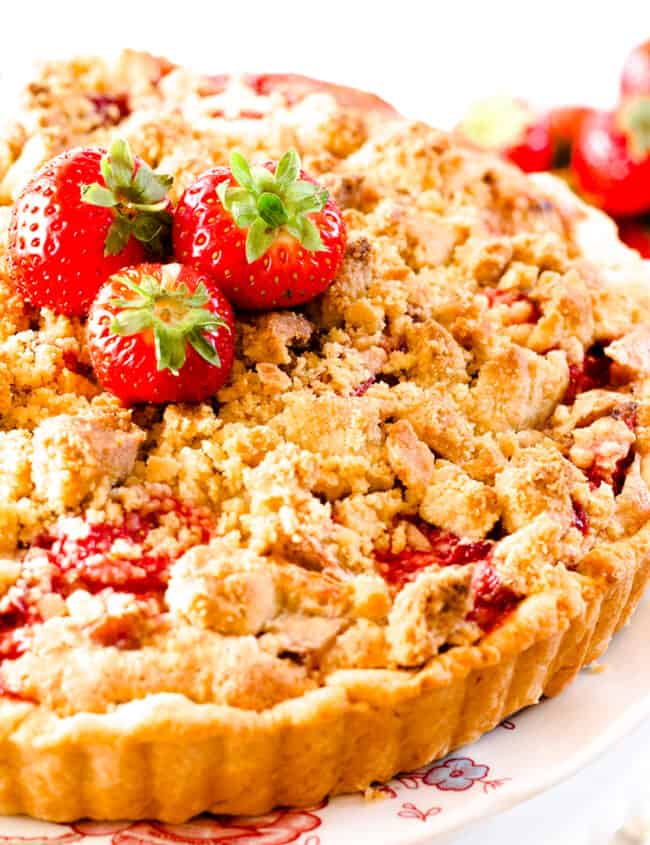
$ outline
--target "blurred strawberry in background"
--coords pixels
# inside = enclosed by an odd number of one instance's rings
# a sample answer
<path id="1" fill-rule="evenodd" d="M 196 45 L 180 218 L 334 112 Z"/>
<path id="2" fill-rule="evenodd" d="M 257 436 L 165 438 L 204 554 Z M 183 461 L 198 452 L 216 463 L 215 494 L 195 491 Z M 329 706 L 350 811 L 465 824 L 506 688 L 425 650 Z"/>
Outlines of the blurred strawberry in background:
<path id="1" fill-rule="evenodd" d="M 645 259 L 650 259 L 650 214 L 644 218 L 640 219 L 623 221 L 619 225 L 619 234 L 622 240 L 629 246 L 637 250 Z"/>
<path id="2" fill-rule="evenodd" d="M 650 97 L 636 97 L 622 103 L 615 111 L 595 112 L 583 121 L 572 155 L 571 164 L 577 187 L 586 199 L 613 216 L 625 217 L 640 214 L 650 209 Z"/>
<path id="3" fill-rule="evenodd" d="M 495 151 L 527 172 L 555 170 L 586 200 L 617 219 L 621 239 L 645 258 L 650 258 L 650 38 L 632 50 L 625 59 L 620 82 L 620 100 L 611 110 L 599 111 L 585 105 L 559 106 L 543 111 L 534 108 L 523 99 L 501 96 L 474 103 L 456 129 L 457 134 L 472 146 Z"/>
<path id="4" fill-rule="evenodd" d="M 650 95 L 650 39 L 631 51 L 624 64 L 621 80 L 621 96 L 625 98 L 632 95 Z"/>
<path id="5" fill-rule="evenodd" d="M 569 167 L 573 149 L 584 122 L 594 110 L 586 106 L 561 106 L 551 109 L 548 114 L 550 136 L 553 152 L 552 168 L 557 169 Z"/>
<path id="6" fill-rule="evenodd" d="M 542 171 L 551 168 L 553 161 L 553 151 L 551 139 L 549 118 L 547 114 L 538 112 L 523 100 L 499 96 L 477 102 L 469 110 L 465 118 L 457 128 L 457 132 L 473 146 L 496 151 L 526 172 Z"/>

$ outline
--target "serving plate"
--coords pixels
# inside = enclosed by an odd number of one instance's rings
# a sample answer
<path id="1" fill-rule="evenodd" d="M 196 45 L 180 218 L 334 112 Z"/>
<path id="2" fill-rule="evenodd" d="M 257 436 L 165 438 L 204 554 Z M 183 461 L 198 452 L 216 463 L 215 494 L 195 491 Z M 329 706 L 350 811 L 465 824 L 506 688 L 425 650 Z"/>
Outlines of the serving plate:
<path id="1" fill-rule="evenodd" d="M 307 810 L 282 810 L 257 818 L 221 818 L 205 816 L 184 825 L 171 826 L 158 823 L 107 823 L 83 822 L 72 825 L 56 825 L 20 818 L 0 818 L 0 845 L 163 845 L 357 845 L 360 841 L 380 845 L 421 845 L 512 807 L 554 786 L 590 763 L 617 741 L 634 730 L 650 713 L 650 684 L 647 671 L 650 634 L 650 595 L 643 600 L 628 627 L 618 635 L 600 665 L 584 671 L 564 693 L 514 716 L 472 745 L 379 787 L 371 797 L 343 796 Z"/>

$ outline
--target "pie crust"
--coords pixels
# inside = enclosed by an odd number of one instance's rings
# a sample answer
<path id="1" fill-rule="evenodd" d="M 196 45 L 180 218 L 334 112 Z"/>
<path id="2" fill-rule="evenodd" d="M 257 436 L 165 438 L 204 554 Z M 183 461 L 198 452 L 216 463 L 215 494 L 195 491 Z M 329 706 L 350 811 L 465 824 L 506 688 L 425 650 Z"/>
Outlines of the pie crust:
<path id="1" fill-rule="evenodd" d="M 43 160 L 71 145 L 125 133 L 152 162 L 174 170 L 180 190 L 206 166 L 203 142 L 209 137 L 221 156 L 236 143 L 273 155 L 293 143 L 346 210 L 349 233 L 347 274 L 312 308 L 242 319 L 240 361 L 216 408 L 139 409 L 130 415 L 99 394 L 84 367 L 82 329 L 66 319 L 28 313 L 12 298 L 8 270 L 3 269 L 1 367 L 29 360 L 22 347 L 55 336 L 53 347 L 79 359 L 38 383 L 14 377 L 3 411 L 0 519 L 0 601 L 17 584 L 15 567 L 51 563 L 57 530 L 72 538 L 111 514 L 155 500 L 169 508 L 146 554 L 163 552 L 173 561 L 164 607 L 167 628 L 161 632 L 138 603 L 104 611 L 141 627 L 118 637 L 97 618 L 96 592 L 83 585 L 41 614 L 34 644 L 0 663 L 0 811 L 51 820 L 151 818 L 178 823 L 200 812 L 261 814 L 276 806 L 309 806 L 330 795 L 362 790 L 474 740 L 523 707 L 560 692 L 582 667 L 598 659 L 635 609 L 650 575 L 650 274 L 646 265 L 618 241 L 613 222 L 582 203 L 554 176 L 526 177 L 508 165 L 453 145 L 444 134 L 403 120 L 381 100 L 307 80 L 276 83 L 197 76 L 144 54 L 125 53 L 115 70 L 94 59 L 53 65 L 32 85 L 27 109 L 1 142 L 0 193 L 7 204 Z M 470 558 L 471 580 L 456 557 L 430 575 L 413 565 L 413 542 L 425 554 L 458 538 L 490 551 Z M 192 517 L 178 517 L 177 499 L 210 513 L 208 496 L 227 487 L 212 547 Z M 482 558 L 493 561 L 498 577 L 503 613 L 476 616 Z M 210 693 L 197 691 L 214 638 L 237 645 Z M 461 413 L 430 433 L 432 405 L 417 405 L 439 383 Z M 255 524 L 253 495 L 271 495 L 259 478 L 263 464 L 275 486 L 261 522 Z M 88 457 L 87 425 L 99 426 L 109 445 Z M 132 670 L 139 654 L 146 692 L 130 674 L 123 693 L 116 690 L 120 671 Z M 607 379 L 591 378 L 581 356 L 607 362 Z M 446 301 L 447 290 L 463 284 L 471 276 L 471 299 Z M 302 380 L 297 407 L 287 410 L 278 398 Z M 318 417 L 317 448 L 313 462 L 305 430 Z M 471 454 L 448 433 L 464 426 L 473 443 Z M 235 601 L 215 588 L 240 573 Z M 313 352 L 314 324 L 328 339 L 329 351 Z M 400 324 L 406 348 L 388 343 Z M 434 164 L 447 192 L 440 192 L 429 173 Z M 183 663 L 182 645 L 196 653 L 196 664 Z M 131 114 L 122 114 L 122 90 L 129 93 Z M 443 573 L 449 573 L 452 592 L 441 594 Z M 248 408 L 250 396 L 273 413 Z M 300 472 L 313 475 L 307 497 Z M 387 337 L 385 347 L 367 341 L 372 335 Z M 245 493 L 236 485 L 257 473 Z"/>

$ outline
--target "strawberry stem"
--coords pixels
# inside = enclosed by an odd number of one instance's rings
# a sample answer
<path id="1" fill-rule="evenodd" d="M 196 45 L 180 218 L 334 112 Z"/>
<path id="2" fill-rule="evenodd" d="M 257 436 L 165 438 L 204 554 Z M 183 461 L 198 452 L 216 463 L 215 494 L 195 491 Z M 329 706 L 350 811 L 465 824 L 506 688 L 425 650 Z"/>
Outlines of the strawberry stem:
<path id="1" fill-rule="evenodd" d="M 307 215 L 323 210 L 328 198 L 328 192 L 317 185 L 299 178 L 301 166 L 299 156 L 294 149 L 284 154 L 278 163 L 274 174 L 265 168 L 251 168 L 243 155 L 233 151 L 230 161 L 230 167 L 233 178 L 237 184 L 233 187 L 227 179 L 218 186 L 217 193 L 222 206 L 231 214 L 236 225 L 241 229 L 247 230 L 246 255 L 248 263 L 252 263 L 262 257 L 281 233 L 286 232 L 297 240 L 309 251 L 320 251 L 324 250 L 319 230 Z"/>
<path id="2" fill-rule="evenodd" d="M 136 164 L 128 143 L 122 139 L 116 139 L 101 159 L 100 166 L 105 185 L 96 182 L 81 187 L 81 200 L 89 204 L 113 209 L 114 218 L 105 239 L 104 255 L 116 255 L 122 251 L 132 236 L 142 243 L 151 255 L 159 257 L 169 252 L 171 216 L 167 210 L 169 203 L 167 193 L 173 182 L 172 177 L 155 173 L 143 160 Z"/>
<path id="3" fill-rule="evenodd" d="M 216 367 L 221 367 L 221 361 L 215 348 L 205 336 L 219 328 L 229 329 L 228 323 L 216 313 L 205 307 L 211 299 L 203 282 L 191 294 L 185 284 L 177 285 L 165 277 L 161 283 L 151 275 L 145 275 L 138 286 L 125 275 L 118 275 L 117 279 L 136 295 L 131 298 L 112 300 L 110 305 L 118 311 L 111 324 L 111 332 L 121 336 L 131 336 L 152 330 L 153 335 L 157 367 L 159 371 L 168 370 L 174 375 L 178 375 L 186 360 L 187 346 L 191 346 L 201 358 Z"/>

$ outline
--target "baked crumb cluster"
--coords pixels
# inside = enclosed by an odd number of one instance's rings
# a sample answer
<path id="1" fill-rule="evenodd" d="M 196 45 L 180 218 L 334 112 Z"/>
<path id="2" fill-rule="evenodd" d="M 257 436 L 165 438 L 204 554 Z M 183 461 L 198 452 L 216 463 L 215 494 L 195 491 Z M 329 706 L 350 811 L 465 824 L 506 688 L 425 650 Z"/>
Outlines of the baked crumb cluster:
<path id="1" fill-rule="evenodd" d="M 108 143 L 117 134 L 153 166 L 175 177 L 173 199 L 203 170 L 226 161 L 234 148 L 261 162 L 293 147 L 344 210 L 349 240 L 343 269 L 327 292 L 303 308 L 237 316 L 238 352 L 231 379 L 211 403 L 123 408 L 92 379 L 83 321 L 32 310 L 15 295 L 4 255 L 0 259 L 0 688 L 3 694 L 38 703 L 63 715 L 81 711 L 101 712 L 149 693 L 173 690 L 194 700 L 260 710 L 320 686 L 336 670 L 350 668 L 418 669 L 442 650 L 475 643 L 508 620 L 526 597 L 553 589 L 579 614 L 585 596 L 609 571 L 649 552 L 650 499 L 650 291 L 610 281 L 581 253 L 571 216 L 522 173 L 493 157 L 463 148 L 442 132 L 400 119 L 378 101 L 363 109 L 309 88 L 291 97 L 256 78 L 201 77 L 146 54 L 125 52 L 115 67 L 95 59 L 52 64 L 27 89 L 25 109 L 0 139 L 0 215 L 3 250 L 11 203 L 24 183 L 48 159 L 71 146 Z"/>

